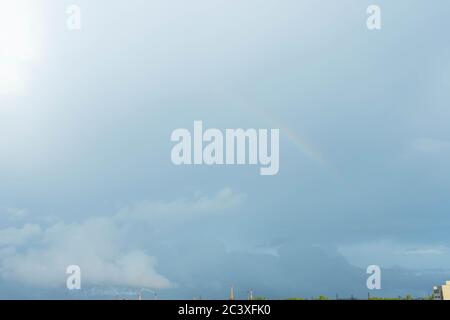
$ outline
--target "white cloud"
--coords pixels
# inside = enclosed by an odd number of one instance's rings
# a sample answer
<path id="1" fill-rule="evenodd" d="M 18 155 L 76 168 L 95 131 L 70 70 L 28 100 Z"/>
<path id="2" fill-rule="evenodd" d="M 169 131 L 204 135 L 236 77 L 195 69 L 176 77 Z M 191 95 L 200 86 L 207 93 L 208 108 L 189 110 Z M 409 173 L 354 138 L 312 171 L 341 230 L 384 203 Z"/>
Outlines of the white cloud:
<path id="1" fill-rule="evenodd" d="M 33 237 L 38 236 L 41 232 L 41 226 L 34 224 L 25 224 L 22 228 L 18 228 L 12 227 L 0 230 L 0 246 L 18 246 L 23 244 Z"/>
<path id="2" fill-rule="evenodd" d="M 28 211 L 27 209 L 19 208 L 6 208 L 1 210 L 0 211 L 0 215 L 7 219 L 8 220 L 22 220 L 27 217 L 28 213 Z"/>
<path id="3" fill-rule="evenodd" d="M 167 279 L 156 272 L 156 259 L 139 250 L 126 250 L 121 244 L 121 229 L 109 218 L 91 218 L 79 224 L 70 224 L 58 223 L 44 230 L 38 248 L 31 248 L 22 253 L 17 253 L 3 258 L 1 271 L 4 277 L 17 280 L 25 284 L 43 287 L 59 287 L 65 284 L 67 266 L 75 264 L 81 266 L 83 283 L 90 285 L 101 285 L 161 288 L 169 287 L 170 283 Z"/>
<path id="4" fill-rule="evenodd" d="M 375 264 L 384 267 L 402 267 L 408 269 L 443 269 L 450 270 L 450 248 L 444 245 L 420 244 L 410 244 L 400 243 L 390 240 L 380 240 L 376 241 L 355 244 L 343 245 L 339 246 L 338 251 L 353 265 L 364 268 L 371 264 Z"/>
<path id="5" fill-rule="evenodd" d="M 211 215 L 223 213 L 226 210 L 239 205 L 244 201 L 245 195 L 236 193 L 228 188 L 224 188 L 212 197 L 208 197 L 198 193 L 194 199 L 181 199 L 171 202 L 158 202 L 144 201 L 122 209 L 117 215 L 117 219 L 138 220 L 145 220 L 149 222 L 167 221 L 171 223 L 184 221 L 188 219 L 196 218 L 207 215 Z"/>
<path id="6" fill-rule="evenodd" d="M 445 253 L 446 249 L 447 248 L 440 247 L 438 248 L 418 248 L 410 250 L 406 250 L 406 251 L 400 253 L 400 254 L 411 255 L 442 255 Z"/>
<path id="7" fill-rule="evenodd" d="M 142 248 L 129 245 L 131 242 L 127 235 L 133 234 L 133 226 L 140 226 L 143 222 L 149 226 L 162 219 L 174 222 L 184 217 L 190 219 L 208 214 L 214 214 L 241 203 L 243 197 L 226 188 L 212 197 L 198 195 L 192 200 L 185 199 L 166 203 L 143 202 L 122 210 L 118 214 L 107 217 L 93 217 L 82 222 L 69 224 L 61 221 L 52 223 L 47 227 L 27 224 L 21 228 L 11 228 L 0 230 L 0 244 L 9 246 L 8 250 L 0 250 L 0 275 L 7 279 L 18 281 L 26 285 L 41 287 L 64 287 L 67 278 L 66 269 L 69 265 L 81 266 L 82 286 L 107 288 L 114 287 L 141 288 L 161 289 L 173 286 L 171 282 L 157 271 L 157 259 L 145 252 Z M 27 247 L 19 250 L 15 247 L 26 243 Z M 33 237 L 33 242 L 26 242 Z"/>

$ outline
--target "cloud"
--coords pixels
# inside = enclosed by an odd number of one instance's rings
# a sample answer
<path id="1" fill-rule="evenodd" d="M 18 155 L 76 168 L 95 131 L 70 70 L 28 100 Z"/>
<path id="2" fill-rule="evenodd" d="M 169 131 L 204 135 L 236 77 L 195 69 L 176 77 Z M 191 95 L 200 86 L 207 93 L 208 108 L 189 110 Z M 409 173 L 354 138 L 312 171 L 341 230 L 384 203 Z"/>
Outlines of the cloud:
<path id="1" fill-rule="evenodd" d="M 36 248 L 32 248 L 4 257 L 1 263 L 2 275 L 8 279 L 14 279 L 28 285 L 43 287 L 62 287 L 65 283 L 67 265 L 80 265 L 82 272 L 82 283 L 89 285 L 105 285 L 118 286 L 162 288 L 170 287 L 170 282 L 164 277 L 158 274 L 155 269 L 157 265 L 156 259 L 142 251 L 125 248 L 121 243 L 121 228 L 108 218 L 92 218 L 78 224 L 66 224 L 61 222 L 49 227 L 44 230 Z"/>
<path id="2" fill-rule="evenodd" d="M 173 287 L 173 283 L 158 272 L 158 261 L 155 256 L 147 254 L 148 243 L 132 243 L 136 228 L 141 228 L 144 222 L 150 233 L 152 225 L 148 223 L 167 218 L 173 222 L 187 218 L 191 219 L 211 213 L 222 212 L 226 209 L 239 204 L 242 200 L 242 196 L 228 189 L 224 189 L 211 197 L 197 195 L 192 200 L 184 199 L 166 203 L 156 203 L 145 201 L 121 210 L 116 214 L 109 217 L 93 217 L 78 223 L 53 222 L 46 227 L 28 224 L 20 228 L 9 228 L 0 230 L 0 245 L 9 246 L 7 250 L 2 250 L 0 256 L 0 275 L 7 280 L 17 281 L 25 285 L 42 288 L 61 288 L 65 286 L 67 265 L 80 265 L 82 277 L 82 286 L 110 288 L 112 287 L 164 289 Z M 17 246 L 25 244 L 29 245 L 25 249 Z M 33 238 L 33 242 L 28 241 Z"/>
<path id="3" fill-rule="evenodd" d="M 450 248 L 443 245 L 431 244 L 403 243 L 385 239 L 376 241 L 353 244 L 343 245 L 338 247 L 338 251 L 351 263 L 356 266 L 363 267 L 374 264 L 384 267 L 400 267 L 411 270 L 422 269 L 422 270 L 441 269 L 450 271 Z"/>
<path id="4" fill-rule="evenodd" d="M 256 296 L 264 296 L 268 298 L 279 299 L 291 297 L 302 297 L 307 298 L 323 294 L 333 297 L 337 292 L 349 298 L 350 294 L 366 294 L 365 290 L 366 278 L 365 270 L 349 265 L 341 256 L 327 253 L 320 248 L 294 241 L 280 246 L 277 254 L 248 251 L 229 251 L 221 242 L 200 236 L 193 236 L 185 241 L 181 247 L 187 250 L 178 249 L 167 251 L 161 259 L 161 264 L 167 267 L 169 273 L 177 282 L 179 286 L 174 294 L 179 298 L 188 297 L 193 292 L 197 295 L 215 299 L 226 299 L 232 284 L 238 299 L 245 299 L 251 288 Z M 175 258 L 183 267 L 183 271 L 169 265 Z M 195 253 L 187 248 L 198 248 L 201 243 L 201 253 Z M 197 257 L 194 262 L 193 256 Z"/>
<path id="5" fill-rule="evenodd" d="M 212 198 L 199 193 L 192 199 L 179 199 L 172 202 L 157 202 L 145 201 L 123 208 L 115 217 L 120 220 L 123 219 L 135 221 L 136 220 L 144 220 L 148 222 L 156 222 L 167 221 L 171 223 L 184 221 L 203 216 L 220 214 L 229 209 L 239 205 L 245 200 L 245 195 L 234 192 L 229 188 L 225 188 L 217 192 Z"/>
<path id="6" fill-rule="evenodd" d="M 27 209 L 17 208 L 6 208 L 2 210 L 0 210 L 0 215 L 6 218 L 6 220 L 11 220 L 15 221 L 22 220 L 27 217 L 28 213 L 28 211 Z"/>
<path id="7" fill-rule="evenodd" d="M 411 255 L 442 255 L 445 253 L 446 249 L 447 248 L 424 248 L 423 249 L 419 248 L 410 250 L 405 250 L 407 251 L 402 252 L 402 254 Z"/>
<path id="8" fill-rule="evenodd" d="M 42 231 L 40 226 L 35 224 L 25 224 L 23 227 L 19 228 L 12 227 L 0 230 L 0 246 L 17 246 L 21 245 L 25 243 L 30 239 L 41 234 Z"/>

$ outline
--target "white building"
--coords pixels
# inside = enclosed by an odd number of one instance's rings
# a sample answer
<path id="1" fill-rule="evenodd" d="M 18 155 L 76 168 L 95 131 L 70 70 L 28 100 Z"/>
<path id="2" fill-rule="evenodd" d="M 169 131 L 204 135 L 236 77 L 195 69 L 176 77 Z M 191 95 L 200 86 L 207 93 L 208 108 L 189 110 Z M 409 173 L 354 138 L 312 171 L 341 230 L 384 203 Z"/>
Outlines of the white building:
<path id="1" fill-rule="evenodd" d="M 433 287 L 434 300 L 450 300 L 450 281 L 446 281 L 446 284 L 441 286 L 437 286 Z"/>

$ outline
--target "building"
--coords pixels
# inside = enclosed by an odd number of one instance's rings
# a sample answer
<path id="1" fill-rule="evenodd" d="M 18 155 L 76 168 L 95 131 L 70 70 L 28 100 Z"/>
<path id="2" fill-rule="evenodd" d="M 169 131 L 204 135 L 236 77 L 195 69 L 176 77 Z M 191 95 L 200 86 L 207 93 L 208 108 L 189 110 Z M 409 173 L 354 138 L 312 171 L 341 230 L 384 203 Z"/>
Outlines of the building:
<path id="1" fill-rule="evenodd" d="M 435 286 L 433 288 L 433 299 L 436 300 L 442 300 L 441 287 Z"/>
<path id="2" fill-rule="evenodd" d="M 433 287 L 433 292 L 434 300 L 450 300 L 450 281 L 446 281 L 446 284 L 445 284 L 441 286 L 437 286 Z"/>

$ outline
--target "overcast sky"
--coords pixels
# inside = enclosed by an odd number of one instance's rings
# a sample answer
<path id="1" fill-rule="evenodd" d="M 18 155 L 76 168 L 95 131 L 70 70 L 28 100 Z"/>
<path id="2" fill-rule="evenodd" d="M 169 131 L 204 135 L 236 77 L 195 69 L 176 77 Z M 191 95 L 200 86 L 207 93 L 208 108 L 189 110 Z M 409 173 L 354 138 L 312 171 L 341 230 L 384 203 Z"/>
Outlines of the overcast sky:
<path id="1" fill-rule="evenodd" d="M 450 44 L 446 36 L 450 26 L 448 1 L 274 0 L 208 0 L 56 1 L 0 0 L 4 20 L 0 19 L 0 181 L 0 298 L 92 298 L 133 297 L 140 288 L 155 290 L 160 298 L 226 298 L 233 284 L 238 298 L 245 298 L 249 288 L 257 295 L 278 298 L 295 296 L 310 297 L 318 294 L 367 297 L 366 267 L 375 264 L 382 268 L 382 290 L 371 294 L 385 296 L 430 294 L 433 286 L 450 280 L 450 125 Z M 179 127 L 193 130 L 193 121 L 202 120 L 205 128 L 280 128 L 280 170 L 276 176 L 260 176 L 258 166 L 174 166 L 171 161 L 171 132 Z M 70 293 L 66 288 L 66 265 L 76 264 L 82 268 L 82 291 Z M 82 30 L 70 32 L 66 27 L 66 8 L 75 2 L 82 10 Z M 366 8 L 376 2 L 382 9 L 382 30 L 368 31 Z"/>

